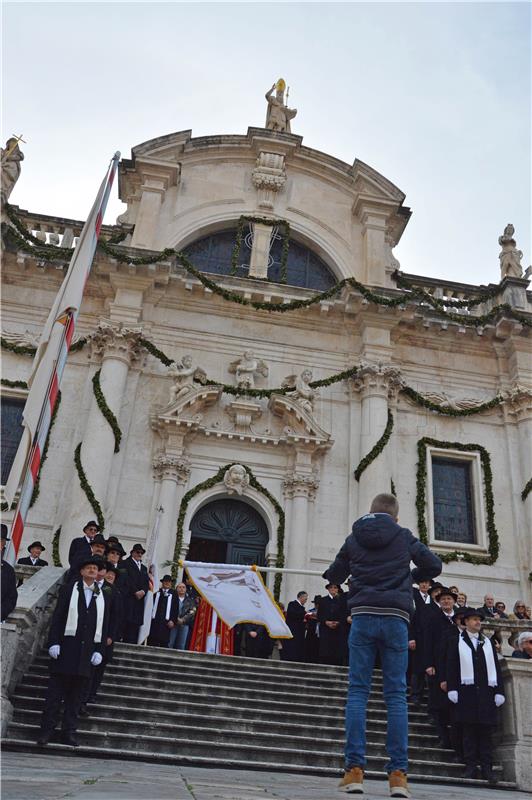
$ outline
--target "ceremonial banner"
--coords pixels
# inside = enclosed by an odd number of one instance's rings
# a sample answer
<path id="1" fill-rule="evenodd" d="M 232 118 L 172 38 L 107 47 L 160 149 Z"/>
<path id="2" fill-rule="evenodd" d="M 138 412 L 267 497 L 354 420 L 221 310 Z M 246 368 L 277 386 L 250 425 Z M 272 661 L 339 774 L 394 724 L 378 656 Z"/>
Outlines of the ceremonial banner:
<path id="1" fill-rule="evenodd" d="M 259 572 L 255 566 L 216 564 L 184 561 L 184 566 L 193 585 L 201 595 L 214 609 L 222 621 L 230 628 L 239 623 L 250 623 L 261 624 L 265 626 L 271 638 L 292 638 L 292 634 L 285 622 L 283 614 L 266 587 Z"/>

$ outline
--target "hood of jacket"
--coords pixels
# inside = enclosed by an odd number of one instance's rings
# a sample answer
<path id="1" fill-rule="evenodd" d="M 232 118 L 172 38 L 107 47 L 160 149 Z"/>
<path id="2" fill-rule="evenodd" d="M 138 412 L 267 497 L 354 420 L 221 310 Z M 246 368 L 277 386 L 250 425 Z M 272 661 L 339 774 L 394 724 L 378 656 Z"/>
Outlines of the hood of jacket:
<path id="1" fill-rule="evenodd" d="M 358 545 L 363 548 L 369 550 L 380 550 L 389 546 L 400 533 L 402 529 L 389 514 L 382 513 L 368 513 L 353 523 L 352 532 Z"/>

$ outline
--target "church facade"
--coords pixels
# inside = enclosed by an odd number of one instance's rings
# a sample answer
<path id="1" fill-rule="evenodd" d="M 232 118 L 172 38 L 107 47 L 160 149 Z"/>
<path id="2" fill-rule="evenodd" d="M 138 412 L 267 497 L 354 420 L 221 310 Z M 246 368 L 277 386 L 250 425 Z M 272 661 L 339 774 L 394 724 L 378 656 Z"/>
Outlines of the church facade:
<path id="1" fill-rule="evenodd" d="M 76 343 L 69 356 L 37 493 L 28 517 L 21 550 L 38 538 L 56 563 L 66 564 L 69 543 L 88 519 L 95 518 L 128 549 L 141 541 L 161 566 L 187 555 L 193 560 L 259 564 L 323 572 L 376 493 L 393 491 L 400 502 L 400 521 L 446 559 L 444 576 L 479 604 L 488 589 L 509 605 L 519 597 L 530 603 L 532 432 L 531 301 L 511 226 L 500 236 L 501 267 L 494 247 L 493 284 L 478 286 L 403 273 L 392 253 L 411 217 L 402 190 L 359 159 L 350 165 L 304 145 L 301 137 L 282 129 L 277 108 L 276 126 L 248 129 L 247 134 L 195 137 L 187 130 L 140 143 L 119 165 L 119 195 L 127 207 L 114 226 L 104 226 L 78 321 Z M 32 351 L 63 278 L 81 223 L 7 205 L 4 214 L 2 357 L 4 482 L 18 439 Z M 288 573 L 276 587 L 285 602 L 299 589 L 321 592 L 322 579 Z"/>

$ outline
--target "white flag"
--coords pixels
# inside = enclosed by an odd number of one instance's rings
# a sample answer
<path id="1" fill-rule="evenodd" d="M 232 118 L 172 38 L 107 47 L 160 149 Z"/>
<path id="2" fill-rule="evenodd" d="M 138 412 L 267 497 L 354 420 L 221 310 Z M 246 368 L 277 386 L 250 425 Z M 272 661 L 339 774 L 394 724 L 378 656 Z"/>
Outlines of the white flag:
<path id="1" fill-rule="evenodd" d="M 159 589 L 158 569 L 156 557 L 157 551 L 158 535 L 161 517 L 164 512 L 163 508 L 159 506 L 156 511 L 156 515 L 150 539 L 147 545 L 146 561 L 150 578 L 150 589 L 145 596 L 143 622 L 139 630 L 137 643 L 141 644 L 146 640 L 149 635 L 151 626 L 153 608 L 155 595 Z"/>
<path id="2" fill-rule="evenodd" d="M 292 634 L 285 622 L 283 614 L 265 585 L 260 574 L 255 567 L 240 565 L 216 564 L 184 561 L 184 566 L 193 585 L 201 595 L 214 609 L 222 621 L 230 628 L 239 623 L 248 623 L 261 624 L 265 626 L 271 638 L 292 638 Z"/>

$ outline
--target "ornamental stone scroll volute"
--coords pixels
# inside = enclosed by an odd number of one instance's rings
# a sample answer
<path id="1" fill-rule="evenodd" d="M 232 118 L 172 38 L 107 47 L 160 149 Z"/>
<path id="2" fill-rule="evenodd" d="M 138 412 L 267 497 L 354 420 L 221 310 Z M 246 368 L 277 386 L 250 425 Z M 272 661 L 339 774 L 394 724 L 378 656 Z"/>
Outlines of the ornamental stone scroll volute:
<path id="1" fill-rule="evenodd" d="M 140 341 L 143 332 L 140 327 L 129 328 L 120 323 L 114 324 L 102 320 L 91 337 L 91 354 L 104 360 L 111 359 L 122 361 L 129 366 L 134 362 L 139 360 L 143 353 Z"/>
<path id="2" fill-rule="evenodd" d="M 286 182 L 285 162 L 285 158 L 284 154 L 261 151 L 257 159 L 256 166 L 252 173 L 252 182 L 258 193 L 258 204 L 259 208 L 269 211 L 273 210 L 276 195 L 284 186 Z"/>

